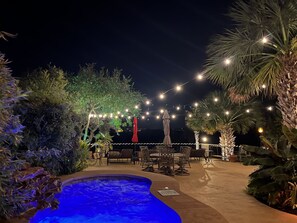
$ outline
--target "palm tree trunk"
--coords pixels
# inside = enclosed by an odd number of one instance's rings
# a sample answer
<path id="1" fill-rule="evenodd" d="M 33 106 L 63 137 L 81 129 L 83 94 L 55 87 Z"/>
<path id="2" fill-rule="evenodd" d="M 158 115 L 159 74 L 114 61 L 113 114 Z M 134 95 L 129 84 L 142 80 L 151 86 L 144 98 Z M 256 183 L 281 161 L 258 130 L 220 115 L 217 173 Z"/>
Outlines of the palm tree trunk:
<path id="1" fill-rule="evenodd" d="M 290 129 L 297 129 L 297 56 L 292 54 L 285 56 L 282 60 L 283 67 L 282 71 L 277 79 L 277 86 L 276 91 L 278 98 L 278 105 L 283 117 L 283 125 Z"/>
<path id="2" fill-rule="evenodd" d="M 235 143 L 235 140 L 234 131 L 231 126 L 227 125 L 228 126 L 224 126 L 220 131 L 221 136 L 220 137 L 220 143 L 219 143 L 222 149 L 222 160 L 230 161 L 229 160 L 230 155 L 233 155 Z"/>

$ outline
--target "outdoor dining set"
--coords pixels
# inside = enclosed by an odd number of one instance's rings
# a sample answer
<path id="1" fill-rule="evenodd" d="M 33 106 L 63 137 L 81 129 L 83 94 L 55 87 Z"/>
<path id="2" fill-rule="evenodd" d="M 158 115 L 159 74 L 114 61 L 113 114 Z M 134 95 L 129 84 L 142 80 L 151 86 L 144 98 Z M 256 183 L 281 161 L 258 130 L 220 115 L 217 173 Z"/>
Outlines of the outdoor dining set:
<path id="1" fill-rule="evenodd" d="M 181 147 L 180 152 L 175 152 L 174 148 L 168 147 L 157 147 L 154 149 L 149 150 L 147 146 L 141 146 L 139 154 L 140 162 L 142 166 L 144 171 L 154 172 L 155 170 L 154 166 L 156 165 L 158 171 L 167 175 L 188 175 L 189 173 L 185 166 L 190 167 L 190 159 L 191 147 Z"/>

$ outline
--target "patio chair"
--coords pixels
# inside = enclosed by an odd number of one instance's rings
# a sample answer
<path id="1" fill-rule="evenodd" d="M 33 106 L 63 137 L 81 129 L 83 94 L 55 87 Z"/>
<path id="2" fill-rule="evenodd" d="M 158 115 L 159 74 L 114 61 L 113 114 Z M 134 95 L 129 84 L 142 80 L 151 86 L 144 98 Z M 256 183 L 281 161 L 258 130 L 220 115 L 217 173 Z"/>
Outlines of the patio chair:
<path id="1" fill-rule="evenodd" d="M 181 154 L 182 152 L 183 156 L 179 157 L 179 159 L 177 163 L 177 165 L 180 167 L 176 170 L 176 174 L 179 175 L 189 175 L 188 169 L 187 171 L 185 168 L 186 164 L 188 164 L 190 168 L 191 167 L 190 164 L 189 160 L 191 149 L 190 147 L 183 147 L 181 151 Z"/>
<path id="2" fill-rule="evenodd" d="M 145 171 L 154 172 L 154 169 L 153 164 L 154 164 L 150 157 L 150 154 L 148 148 L 142 148 L 141 151 L 141 157 L 142 163 L 142 167 L 143 167 L 145 168 L 141 170 Z"/>
<path id="3" fill-rule="evenodd" d="M 158 168 L 159 169 L 166 175 L 174 175 L 174 150 L 171 148 L 162 148 L 159 153 Z"/>

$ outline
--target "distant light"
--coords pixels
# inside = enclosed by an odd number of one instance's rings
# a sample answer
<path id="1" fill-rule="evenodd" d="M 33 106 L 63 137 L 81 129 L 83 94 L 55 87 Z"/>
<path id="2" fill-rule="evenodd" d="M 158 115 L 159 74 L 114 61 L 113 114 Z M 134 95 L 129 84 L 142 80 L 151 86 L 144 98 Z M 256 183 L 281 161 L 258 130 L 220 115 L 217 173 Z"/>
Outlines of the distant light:
<path id="1" fill-rule="evenodd" d="M 264 90 L 266 87 L 266 85 L 264 84 L 261 86 Z"/>
<path id="2" fill-rule="evenodd" d="M 171 119 L 175 119 L 176 117 L 177 116 L 173 114 L 171 117 L 173 118 Z"/>
<path id="3" fill-rule="evenodd" d="M 205 142 L 207 142 L 208 141 L 207 137 L 202 137 L 202 141 Z"/>
<path id="4" fill-rule="evenodd" d="M 164 110 L 162 109 L 161 108 L 160 113 L 164 113 Z"/>
<path id="5" fill-rule="evenodd" d="M 177 85 L 175 88 L 177 92 L 178 90 L 178 92 L 182 90 L 182 89 L 181 85 Z"/>
<path id="6" fill-rule="evenodd" d="M 124 110 L 127 112 L 130 110 L 128 109 Z"/>
<path id="7" fill-rule="evenodd" d="M 149 105 L 150 103 L 150 101 L 148 99 L 145 103 L 147 104 L 145 105 Z"/>
<path id="8" fill-rule="evenodd" d="M 102 118 L 104 116 L 101 114 L 99 114 L 99 118 Z"/>
<path id="9" fill-rule="evenodd" d="M 261 40 L 261 44 L 262 43 L 264 44 L 268 42 L 268 38 L 267 37 L 263 37 Z"/>
<path id="10" fill-rule="evenodd" d="M 219 99 L 218 98 L 214 98 L 214 102 L 218 102 Z"/>
<path id="11" fill-rule="evenodd" d="M 268 112 L 269 111 L 272 111 L 274 109 L 272 108 L 274 107 L 271 106 L 267 107 Z"/>
<path id="12" fill-rule="evenodd" d="M 196 101 L 194 104 L 195 107 L 198 107 L 198 103 Z"/>
<path id="13" fill-rule="evenodd" d="M 224 64 L 226 65 L 230 65 L 231 61 L 231 59 L 227 58 L 224 60 Z"/>
<path id="14" fill-rule="evenodd" d="M 197 80 L 203 80 L 203 75 L 202 74 L 198 74 L 197 76 Z"/>
<path id="15" fill-rule="evenodd" d="M 250 113 L 250 109 L 246 109 L 246 113 Z"/>
<path id="16" fill-rule="evenodd" d="M 106 114 L 104 114 L 103 117 L 104 118 L 108 115 Z"/>
<path id="17" fill-rule="evenodd" d="M 145 116 L 140 117 L 143 119 L 145 119 Z"/>
<path id="18" fill-rule="evenodd" d="M 135 109 L 138 109 L 140 107 L 137 105 L 135 105 Z"/>
<path id="19" fill-rule="evenodd" d="M 192 116 L 192 114 L 189 114 L 188 117 L 191 118 Z"/>
<path id="20" fill-rule="evenodd" d="M 121 117 L 123 118 L 124 116 L 122 113 Z"/>
<path id="21" fill-rule="evenodd" d="M 115 119 L 118 119 L 118 116 L 116 114 Z"/>
<path id="22" fill-rule="evenodd" d="M 110 115 L 110 118 L 114 117 L 113 116 L 112 112 Z"/>
<path id="23" fill-rule="evenodd" d="M 160 99 L 164 99 L 165 97 L 165 96 L 162 92 L 159 96 Z"/>
<path id="24" fill-rule="evenodd" d="M 160 116 L 158 115 L 157 114 L 156 119 L 160 119 Z"/>
<path id="25" fill-rule="evenodd" d="M 264 131 L 265 130 L 261 127 L 259 127 L 258 130 L 259 133 L 263 133 Z"/>
<path id="26" fill-rule="evenodd" d="M 210 115 L 210 113 L 205 114 L 209 117 Z"/>
<path id="27" fill-rule="evenodd" d="M 128 116 L 128 119 L 131 119 L 131 116 Z"/>
<path id="28" fill-rule="evenodd" d="M 118 116 L 120 114 L 122 113 L 119 111 L 117 111 Z"/>
<path id="29" fill-rule="evenodd" d="M 177 105 L 176 110 L 180 110 L 180 107 L 178 106 Z"/>
<path id="30" fill-rule="evenodd" d="M 228 115 L 231 113 L 228 111 L 226 111 L 225 114 Z"/>
<path id="31" fill-rule="evenodd" d="M 147 115 L 151 114 L 147 111 L 146 114 Z"/>

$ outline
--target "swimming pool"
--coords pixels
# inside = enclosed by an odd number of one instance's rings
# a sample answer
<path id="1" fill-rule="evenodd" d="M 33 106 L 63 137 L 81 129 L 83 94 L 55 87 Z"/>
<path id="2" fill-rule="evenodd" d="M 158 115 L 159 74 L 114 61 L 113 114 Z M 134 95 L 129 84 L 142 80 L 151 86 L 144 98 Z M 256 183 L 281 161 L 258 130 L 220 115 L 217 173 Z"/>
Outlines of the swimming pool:
<path id="1" fill-rule="evenodd" d="M 127 176 L 102 176 L 78 181 L 74 181 L 64 186 L 62 192 L 57 195 L 60 202 L 59 209 L 55 210 L 47 209 L 38 212 L 34 217 L 30 219 L 30 223 L 73 223 L 77 222 L 84 223 L 181 223 L 181 219 L 177 213 L 150 193 L 151 181 L 146 178 L 141 177 Z"/>

